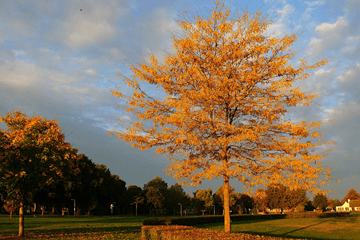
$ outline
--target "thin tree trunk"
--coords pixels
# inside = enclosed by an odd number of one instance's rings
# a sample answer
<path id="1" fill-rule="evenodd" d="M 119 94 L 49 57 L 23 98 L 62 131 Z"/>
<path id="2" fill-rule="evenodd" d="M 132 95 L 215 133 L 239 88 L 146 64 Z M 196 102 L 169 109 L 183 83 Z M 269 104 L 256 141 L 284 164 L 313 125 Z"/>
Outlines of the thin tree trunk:
<path id="1" fill-rule="evenodd" d="M 10 211 L 10 218 L 12 218 L 13 212 L 14 211 Z"/>
<path id="2" fill-rule="evenodd" d="M 24 208 L 23 201 L 20 201 L 19 216 L 19 232 L 18 236 L 20 237 L 24 237 Z"/>
<path id="3" fill-rule="evenodd" d="M 225 232 L 231 232 L 230 212 L 230 205 L 229 188 L 229 177 L 225 175 L 224 178 L 223 188 L 224 194 L 224 226 Z"/>
<path id="4" fill-rule="evenodd" d="M 229 177 L 227 172 L 228 170 L 228 152 L 227 154 L 228 149 L 228 145 L 227 141 L 226 141 L 223 147 L 222 157 L 223 163 L 223 180 L 224 204 L 224 228 L 225 232 L 231 232 L 230 208 L 230 202 L 229 189 L 230 191 L 229 182 Z M 229 124 L 229 110 L 230 110 L 227 105 L 226 111 L 225 122 L 225 133 L 227 130 L 227 128 Z"/>

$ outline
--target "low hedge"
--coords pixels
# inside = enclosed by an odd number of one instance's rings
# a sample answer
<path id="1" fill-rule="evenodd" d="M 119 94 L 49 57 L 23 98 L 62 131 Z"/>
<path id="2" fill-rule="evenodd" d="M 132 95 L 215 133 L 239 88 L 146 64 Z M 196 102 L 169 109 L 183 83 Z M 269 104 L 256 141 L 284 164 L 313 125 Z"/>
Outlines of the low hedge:
<path id="1" fill-rule="evenodd" d="M 141 231 L 141 239 L 144 240 L 206 240 L 221 240 L 225 239 L 248 240 L 284 240 L 290 238 L 274 237 L 264 236 L 247 234 L 243 233 L 226 233 L 222 231 L 203 229 L 187 226 L 142 226 Z"/>
<path id="2" fill-rule="evenodd" d="M 307 212 L 305 213 L 290 213 L 284 214 L 285 216 L 285 218 L 314 218 L 318 217 L 319 218 L 336 217 L 345 217 L 349 216 L 349 212 L 326 212 L 322 213 L 314 212 Z"/>
<path id="3" fill-rule="evenodd" d="M 179 225 L 190 226 L 202 224 L 216 223 L 220 222 L 224 222 L 224 216 L 220 215 L 221 216 L 209 216 L 189 217 L 169 218 L 147 219 L 143 219 L 143 225 Z M 250 215 L 231 215 L 231 220 L 234 221 L 252 220 L 269 219 L 274 219 L 295 218 L 312 218 L 319 217 L 323 218 L 327 217 L 348 216 L 350 213 L 341 213 L 337 212 L 323 213 L 308 212 L 306 213 L 292 213 L 282 214 Z"/>

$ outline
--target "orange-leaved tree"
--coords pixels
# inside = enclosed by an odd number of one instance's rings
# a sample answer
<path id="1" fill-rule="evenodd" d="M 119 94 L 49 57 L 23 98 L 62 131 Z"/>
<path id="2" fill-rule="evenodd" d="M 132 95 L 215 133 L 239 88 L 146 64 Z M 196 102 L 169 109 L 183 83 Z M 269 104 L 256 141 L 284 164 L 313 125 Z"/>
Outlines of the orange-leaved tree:
<path id="1" fill-rule="evenodd" d="M 24 236 L 24 205 L 29 204 L 34 196 L 37 192 L 45 189 L 49 189 L 53 186 L 65 175 L 64 172 L 75 168 L 71 164 L 70 158 L 76 157 L 76 153 L 72 148 L 70 144 L 64 141 L 65 137 L 60 128 L 57 124 L 56 120 L 47 120 L 41 116 L 29 118 L 20 111 L 14 111 L 13 116 L 9 113 L 4 117 L 0 117 L 0 122 L 6 123 L 8 130 L 0 130 L 0 189 L 3 194 L 3 199 L 10 202 L 15 201 L 19 203 L 19 236 Z"/>
<path id="2" fill-rule="evenodd" d="M 318 154 L 309 150 L 329 143 L 322 140 L 315 142 L 305 141 L 307 137 L 318 138 L 322 134 L 312 129 L 320 126 L 319 122 L 304 122 L 296 123 L 283 119 L 290 107 L 310 105 L 316 94 L 307 94 L 292 86 L 296 80 L 303 80 L 309 77 L 308 71 L 328 63 L 324 60 L 310 66 L 302 58 L 297 68 L 288 62 L 296 55 L 288 49 L 296 39 L 295 35 L 280 37 L 265 36 L 264 32 L 272 21 L 261 17 L 261 10 L 250 18 L 247 11 L 230 18 L 230 11 L 223 2 L 217 1 L 209 17 L 194 16 L 194 22 L 186 20 L 177 21 L 185 33 L 180 36 L 173 35 L 174 54 L 167 54 L 164 64 L 160 64 L 154 55 L 150 53 L 150 62 L 129 66 L 134 74 L 131 78 L 119 74 L 133 91 L 132 95 L 126 96 L 118 89 L 111 91 L 114 96 L 126 99 L 127 111 L 135 114 L 138 120 L 129 124 L 124 132 L 112 131 L 109 135 L 116 135 L 141 150 L 156 147 L 158 153 L 168 153 L 172 163 L 167 171 L 182 183 L 195 186 L 200 184 L 205 179 L 223 178 L 225 231 L 230 233 L 229 180 L 235 179 L 250 187 L 260 184 L 279 183 L 290 185 L 295 188 L 300 186 L 312 191 L 331 180 L 330 169 L 321 167 L 320 161 L 327 153 Z M 146 82 L 160 90 L 162 95 L 157 96 L 149 93 L 141 86 L 141 82 Z"/>

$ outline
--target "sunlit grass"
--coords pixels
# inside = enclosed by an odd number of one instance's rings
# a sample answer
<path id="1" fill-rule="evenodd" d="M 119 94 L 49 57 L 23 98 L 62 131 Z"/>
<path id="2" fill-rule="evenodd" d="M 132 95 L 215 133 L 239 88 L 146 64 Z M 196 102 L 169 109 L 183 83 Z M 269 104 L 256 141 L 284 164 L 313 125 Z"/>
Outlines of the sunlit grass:
<path id="1" fill-rule="evenodd" d="M 231 228 L 232 232 L 247 233 L 259 235 L 279 237 L 297 238 L 320 239 L 324 239 L 328 240 L 335 239 L 342 239 L 346 240 L 355 239 L 360 239 L 360 213 L 353 213 L 348 217 L 315 218 L 296 218 L 292 219 L 260 220 L 253 220 L 232 222 Z M 215 224 L 210 224 L 196 225 L 196 227 L 214 230 L 224 231 L 223 223 L 217 223 Z"/>

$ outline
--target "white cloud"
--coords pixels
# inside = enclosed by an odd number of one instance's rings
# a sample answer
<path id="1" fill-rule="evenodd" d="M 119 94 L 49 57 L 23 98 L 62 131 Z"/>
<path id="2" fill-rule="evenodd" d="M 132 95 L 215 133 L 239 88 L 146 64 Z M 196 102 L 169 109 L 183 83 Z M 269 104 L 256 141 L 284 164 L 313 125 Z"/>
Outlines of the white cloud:
<path id="1" fill-rule="evenodd" d="M 332 24 L 330 23 L 323 23 L 319 25 L 315 28 L 315 33 L 316 31 L 317 35 L 321 37 L 338 36 L 338 38 L 342 37 L 344 36 L 339 35 L 340 33 L 345 31 L 348 26 L 348 24 L 344 18 L 345 17 L 339 17 L 336 22 Z"/>
<path id="2" fill-rule="evenodd" d="M 315 31 L 318 37 L 311 38 L 311 43 L 310 41 L 308 52 L 314 56 L 315 58 L 323 53 L 326 48 L 326 50 L 335 49 L 339 49 L 339 46 L 344 46 L 344 37 L 348 34 L 349 25 L 344 17 L 340 16 L 335 23 L 330 23 L 326 22 L 316 26 Z"/>
<path id="3" fill-rule="evenodd" d="M 324 5 L 326 1 L 324 0 L 319 0 L 310 2 L 305 1 L 305 3 L 309 6 Z"/>
<path id="4" fill-rule="evenodd" d="M 47 54 L 55 52 L 47 48 L 39 48 L 39 52 L 43 54 Z"/>
<path id="5" fill-rule="evenodd" d="M 348 39 L 350 41 L 356 41 L 360 40 L 360 35 L 355 35 L 357 36 L 349 36 Z"/>
<path id="6" fill-rule="evenodd" d="M 85 48 L 100 43 L 108 41 L 121 32 L 120 27 L 117 23 L 118 19 L 126 17 L 131 8 L 128 1 L 103 1 L 99 2 L 95 1 L 88 1 L 86 2 L 71 2 L 67 5 L 68 10 L 63 21 L 61 21 L 57 27 L 52 30 L 54 31 L 47 36 L 51 39 L 55 40 L 59 39 L 70 48 Z"/>
<path id="7" fill-rule="evenodd" d="M 78 16 L 70 19 L 65 23 L 63 28 L 65 31 L 64 43 L 68 46 L 72 48 L 81 48 L 108 40 L 109 38 L 113 37 L 116 32 L 115 27 L 105 21 L 101 22 L 96 21 L 89 19 L 81 18 Z"/>
<path id="8" fill-rule="evenodd" d="M 360 63 L 357 63 L 355 66 L 342 73 L 341 75 L 338 75 L 337 79 L 343 84 L 351 85 L 353 86 L 360 85 L 359 81 L 358 80 L 360 79 L 358 79 L 360 75 Z"/>
<path id="9" fill-rule="evenodd" d="M 95 76 L 98 74 L 92 69 L 88 69 L 84 71 L 86 72 L 85 73 L 90 76 Z"/>
<path id="10" fill-rule="evenodd" d="M 281 9 L 277 10 L 278 17 L 277 17 L 275 22 L 274 22 L 270 25 L 268 27 L 264 33 L 264 34 L 268 36 L 271 34 L 276 35 L 274 36 L 279 36 L 289 32 L 288 25 L 290 20 L 289 17 L 292 12 L 294 12 L 295 8 L 292 5 L 288 4 L 287 4 Z"/>
<path id="11" fill-rule="evenodd" d="M 23 51 L 19 50 L 12 50 L 12 51 L 15 56 L 25 55 L 27 54 Z"/>
<path id="12" fill-rule="evenodd" d="M 13 62 L 6 60 L 4 64 L 0 68 L 0 72 L 1 76 L 0 81 L 4 88 L 4 85 L 10 85 L 17 88 L 36 87 L 40 84 L 40 80 L 39 68 L 31 64 L 29 64 L 23 61 L 19 61 Z"/>

